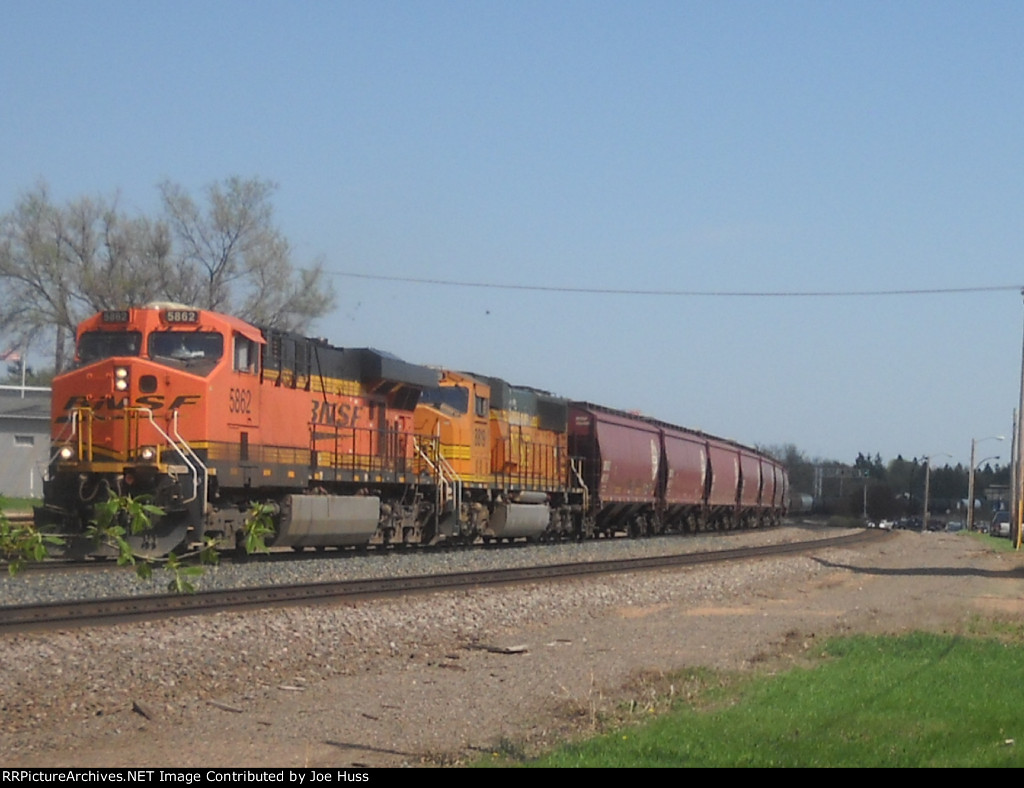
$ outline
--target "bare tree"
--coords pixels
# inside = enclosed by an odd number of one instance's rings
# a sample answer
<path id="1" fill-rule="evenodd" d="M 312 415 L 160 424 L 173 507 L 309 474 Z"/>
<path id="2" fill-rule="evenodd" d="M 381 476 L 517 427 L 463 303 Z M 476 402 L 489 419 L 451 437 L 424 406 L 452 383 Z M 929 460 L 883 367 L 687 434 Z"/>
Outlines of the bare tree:
<path id="1" fill-rule="evenodd" d="M 18 344 L 25 347 L 46 330 L 55 329 L 54 358 L 57 371 L 64 367 L 69 333 L 73 334 L 76 317 L 73 313 L 70 296 L 74 286 L 64 262 L 62 246 L 65 242 L 64 219 L 61 212 L 51 203 L 46 185 L 40 184 L 21 198 L 12 212 L 0 218 L 0 273 L 4 286 L 0 302 L 0 330 L 14 336 Z"/>
<path id="2" fill-rule="evenodd" d="M 230 313 L 259 325 L 304 332 L 314 319 L 326 313 L 334 304 L 334 293 L 319 261 L 307 269 L 294 270 L 291 260 L 291 249 L 287 240 L 274 224 L 271 197 L 277 186 L 267 180 L 233 177 L 207 188 L 208 202 L 205 211 L 178 185 L 167 181 L 160 186 L 167 220 L 174 236 L 180 276 L 177 288 L 169 286 L 168 290 L 175 298 L 189 304 Z"/>
<path id="3" fill-rule="evenodd" d="M 173 264 L 168 228 L 162 222 L 128 217 L 118 210 L 117 199 L 79 197 L 62 208 L 53 204 L 44 183 L 22 196 L 12 212 L 0 218 L 0 279 L 5 284 L 0 299 L 0 331 L 13 336 L 22 348 L 43 335 L 53 336 L 55 371 L 67 366 L 77 324 L 89 314 L 103 309 L 136 305 L 161 296 L 161 281 L 171 276 Z"/>
<path id="4" fill-rule="evenodd" d="M 66 210 L 72 242 L 68 265 L 79 272 L 77 297 L 83 302 L 87 313 L 108 309 L 139 305 L 163 296 L 165 280 L 174 277 L 174 263 L 169 230 L 165 223 L 143 217 L 129 218 L 117 211 L 115 204 L 85 199 L 70 204 Z"/>
<path id="5" fill-rule="evenodd" d="M 289 243 L 273 223 L 273 184 L 257 179 L 232 178 L 208 188 L 208 204 L 202 208 L 178 186 L 168 182 L 159 186 L 166 215 L 155 219 L 143 216 L 130 217 L 118 208 L 118 198 L 79 198 L 62 207 L 54 205 L 44 183 L 23 194 L 10 212 L 0 216 L 0 334 L 8 335 L 22 348 L 44 335 L 54 338 L 54 370 L 61 371 L 69 363 L 76 325 L 86 316 L 99 310 L 139 305 L 154 300 L 170 300 L 231 313 L 260 325 L 302 331 L 334 305 L 334 294 L 319 262 L 304 270 L 293 269 Z"/>

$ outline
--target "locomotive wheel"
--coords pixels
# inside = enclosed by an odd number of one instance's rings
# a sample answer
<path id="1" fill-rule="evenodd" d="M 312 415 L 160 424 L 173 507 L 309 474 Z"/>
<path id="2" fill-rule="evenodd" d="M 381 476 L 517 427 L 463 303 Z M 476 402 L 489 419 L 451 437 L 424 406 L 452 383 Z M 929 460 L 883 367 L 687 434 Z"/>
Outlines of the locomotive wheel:
<path id="1" fill-rule="evenodd" d="M 155 520 L 151 528 L 139 534 L 126 536 L 126 539 L 136 556 L 147 558 L 162 558 L 173 552 L 179 552 L 187 546 L 187 538 L 189 529 L 188 516 L 187 512 L 178 512 L 165 515 Z"/>
<path id="2" fill-rule="evenodd" d="M 179 552 L 187 546 L 188 522 L 185 512 L 162 517 L 148 530 L 138 534 L 124 536 L 135 556 L 140 558 L 155 559 L 163 558 L 173 552 Z M 52 557 L 79 561 L 91 558 L 113 558 L 119 555 L 117 547 L 106 543 L 99 543 L 80 535 L 64 536 L 64 545 L 49 547 L 48 552 Z"/>
<path id="3" fill-rule="evenodd" d="M 100 559 L 116 557 L 116 551 L 104 545 L 96 545 L 93 541 L 81 536 L 73 536 L 63 536 L 63 544 L 48 546 L 47 553 L 52 558 L 75 561 L 84 561 L 91 558 Z"/>

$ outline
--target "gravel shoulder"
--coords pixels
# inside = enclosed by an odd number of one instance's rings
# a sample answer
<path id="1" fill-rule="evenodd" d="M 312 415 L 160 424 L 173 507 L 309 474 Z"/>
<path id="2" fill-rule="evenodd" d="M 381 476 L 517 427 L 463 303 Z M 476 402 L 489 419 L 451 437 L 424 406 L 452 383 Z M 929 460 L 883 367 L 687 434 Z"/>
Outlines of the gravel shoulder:
<path id="1" fill-rule="evenodd" d="M 850 632 L 965 631 L 977 616 L 1018 619 L 1024 607 L 1024 557 L 990 552 L 967 535 L 897 532 L 877 543 L 798 556 L 442 595 L 119 626 L 98 630 L 7 636 L 0 640 L 0 761 L 6 766 L 303 767 L 455 765 L 494 750 L 530 751 L 569 735 L 586 734 L 626 701 L 643 710 L 660 693 L 686 691 L 667 675 L 693 666 L 729 670 L 779 670 L 795 663 L 814 639 Z"/>

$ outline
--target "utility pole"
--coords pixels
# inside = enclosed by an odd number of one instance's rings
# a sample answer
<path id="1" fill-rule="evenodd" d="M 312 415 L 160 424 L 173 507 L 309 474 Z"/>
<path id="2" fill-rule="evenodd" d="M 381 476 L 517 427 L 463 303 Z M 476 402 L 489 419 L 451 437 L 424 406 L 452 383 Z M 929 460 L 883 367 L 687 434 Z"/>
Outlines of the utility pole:
<path id="1" fill-rule="evenodd" d="M 1004 436 L 999 435 L 980 439 L 976 439 L 972 438 L 971 447 L 969 473 L 968 502 L 968 510 L 967 531 L 974 531 L 975 472 L 976 466 L 982 464 L 975 462 L 976 444 L 983 441 L 990 440 L 1004 440 Z M 998 459 L 998 457 L 994 457 L 989 459 Z"/>
<path id="2" fill-rule="evenodd" d="M 1021 467 L 1021 423 L 1024 423 L 1024 339 L 1022 339 L 1021 376 L 1020 397 L 1015 428 L 1015 441 L 1012 507 L 1013 526 L 1011 533 L 1016 547 L 1019 551 L 1021 544 L 1021 523 L 1022 515 L 1021 494 L 1021 485 L 1024 478 Z M 1021 293 L 1024 299 L 1024 288 Z"/>

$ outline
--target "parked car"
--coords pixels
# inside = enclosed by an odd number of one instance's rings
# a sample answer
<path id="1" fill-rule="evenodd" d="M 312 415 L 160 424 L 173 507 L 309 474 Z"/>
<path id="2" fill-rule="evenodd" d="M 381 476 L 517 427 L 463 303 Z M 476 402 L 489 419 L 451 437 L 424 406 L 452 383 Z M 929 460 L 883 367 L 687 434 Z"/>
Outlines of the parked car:
<path id="1" fill-rule="evenodd" d="M 998 511 L 993 517 L 990 532 L 992 536 L 1006 537 L 1010 537 L 1010 513 L 1007 511 Z"/>

